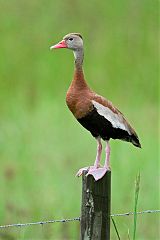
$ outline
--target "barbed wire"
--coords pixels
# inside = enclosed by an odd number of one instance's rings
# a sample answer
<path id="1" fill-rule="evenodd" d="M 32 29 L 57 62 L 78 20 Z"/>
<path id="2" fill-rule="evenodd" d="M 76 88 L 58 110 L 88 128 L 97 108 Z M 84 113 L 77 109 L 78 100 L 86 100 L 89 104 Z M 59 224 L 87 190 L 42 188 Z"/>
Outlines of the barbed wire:
<path id="1" fill-rule="evenodd" d="M 145 211 L 141 211 L 137 212 L 137 214 L 141 214 L 150 213 L 160 213 L 160 210 L 143 210 Z M 125 216 L 134 215 L 134 212 L 126 212 L 128 213 L 124 213 L 120 214 L 122 213 L 118 214 L 111 214 L 111 217 L 120 216 Z"/>
<path id="2" fill-rule="evenodd" d="M 4 225 L 0 225 L 0 229 L 8 228 L 13 227 L 24 227 L 36 225 L 42 225 L 52 223 L 63 223 L 75 221 L 80 221 L 80 217 L 77 217 L 73 218 L 64 219 L 56 220 L 51 220 L 35 222 L 27 223 L 20 223 Z M 134 212 L 126 212 L 128 213 L 112 214 L 111 213 L 111 217 L 122 216 L 127 216 L 134 215 Z M 160 210 L 144 210 L 146 211 L 140 211 L 136 213 L 138 214 L 155 213 L 160 213 Z"/>

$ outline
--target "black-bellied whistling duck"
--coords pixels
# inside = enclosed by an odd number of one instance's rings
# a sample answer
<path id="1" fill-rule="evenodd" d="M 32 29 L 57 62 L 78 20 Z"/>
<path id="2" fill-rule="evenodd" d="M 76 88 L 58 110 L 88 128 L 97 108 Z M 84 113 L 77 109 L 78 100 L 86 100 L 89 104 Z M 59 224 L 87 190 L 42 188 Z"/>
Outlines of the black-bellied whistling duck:
<path id="1" fill-rule="evenodd" d="M 80 124 L 84 127 L 91 132 L 92 136 L 97 139 L 97 154 L 95 162 L 93 166 L 82 168 L 78 171 L 77 176 L 80 176 L 84 170 L 88 170 L 88 175 L 92 175 L 97 180 L 101 179 L 110 168 L 109 162 L 110 154 L 110 149 L 109 142 L 110 138 L 114 139 L 118 139 L 130 142 L 137 147 L 141 147 L 138 137 L 135 131 L 128 122 L 123 115 L 112 103 L 96 93 L 90 89 L 85 80 L 82 67 L 83 63 L 84 54 L 83 49 L 83 40 L 82 36 L 78 33 L 70 33 L 65 36 L 62 41 L 55 45 L 49 49 L 67 48 L 73 50 L 75 60 L 75 64 L 74 77 L 68 90 L 66 96 L 66 100 L 68 107 Z M 101 138 L 106 142 L 106 154 L 105 163 L 103 167 L 100 166 L 100 162 L 102 149 Z"/>

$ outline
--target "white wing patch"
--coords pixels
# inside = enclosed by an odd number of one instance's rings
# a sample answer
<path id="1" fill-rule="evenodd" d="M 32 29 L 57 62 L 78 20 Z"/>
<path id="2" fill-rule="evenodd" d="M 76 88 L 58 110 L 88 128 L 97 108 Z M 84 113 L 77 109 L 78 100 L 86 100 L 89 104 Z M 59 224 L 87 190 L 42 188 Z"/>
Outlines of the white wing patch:
<path id="1" fill-rule="evenodd" d="M 119 115 L 111 111 L 108 107 L 104 106 L 101 104 L 93 100 L 92 101 L 92 102 L 94 106 L 97 110 L 97 112 L 111 123 L 114 128 L 119 128 L 126 131 L 130 134 L 131 134 L 127 126 L 124 124 L 122 116 Z"/>

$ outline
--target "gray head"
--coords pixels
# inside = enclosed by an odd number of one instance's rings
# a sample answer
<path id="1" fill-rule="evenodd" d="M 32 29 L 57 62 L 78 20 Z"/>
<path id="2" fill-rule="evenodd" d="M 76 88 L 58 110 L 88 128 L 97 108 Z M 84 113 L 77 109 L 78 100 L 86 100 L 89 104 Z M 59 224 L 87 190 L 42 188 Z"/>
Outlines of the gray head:
<path id="1" fill-rule="evenodd" d="M 77 33 L 70 33 L 64 36 L 62 42 L 61 40 L 58 44 L 51 46 L 50 50 L 51 49 L 66 48 L 70 49 L 74 51 L 78 50 L 82 50 L 83 48 L 83 40 L 81 34 Z"/>
<path id="2" fill-rule="evenodd" d="M 70 33 L 64 36 L 62 41 L 61 41 L 57 44 L 50 47 L 51 51 L 53 49 L 66 48 L 71 49 L 73 51 L 75 60 L 75 64 L 77 69 L 81 69 L 82 67 L 84 55 L 83 52 L 83 41 L 82 36 L 78 33 Z"/>

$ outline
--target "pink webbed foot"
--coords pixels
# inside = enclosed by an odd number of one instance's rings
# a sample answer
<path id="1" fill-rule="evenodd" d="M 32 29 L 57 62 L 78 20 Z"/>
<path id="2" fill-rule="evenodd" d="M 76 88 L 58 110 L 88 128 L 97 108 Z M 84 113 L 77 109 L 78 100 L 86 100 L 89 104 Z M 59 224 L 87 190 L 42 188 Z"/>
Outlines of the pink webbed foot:
<path id="1" fill-rule="evenodd" d="M 78 172 L 76 174 L 77 177 L 80 177 L 82 175 L 83 171 L 88 171 L 92 169 L 95 169 L 95 166 L 87 166 L 89 167 L 84 167 L 78 170 Z M 100 166 L 101 165 L 97 166 L 100 167 Z"/>
<path id="2" fill-rule="evenodd" d="M 80 177 L 82 175 L 83 171 L 87 171 L 88 169 L 88 172 L 86 176 L 91 175 L 93 176 L 96 181 L 100 179 L 105 175 L 107 171 L 110 171 L 110 168 L 102 167 L 98 167 L 98 168 L 94 166 L 89 166 L 91 167 L 86 167 L 79 169 L 79 170 L 76 175 L 76 176 Z"/>
<path id="3" fill-rule="evenodd" d="M 87 171 L 90 167 L 86 167 L 79 169 L 79 170 L 76 174 L 77 177 L 80 177 L 82 175 L 83 171 Z"/>
<path id="4" fill-rule="evenodd" d="M 96 181 L 100 179 L 105 175 L 107 171 L 110 171 L 110 168 L 102 167 L 98 168 L 94 167 L 91 167 L 88 172 L 87 175 L 88 177 L 88 175 L 92 175 Z"/>

